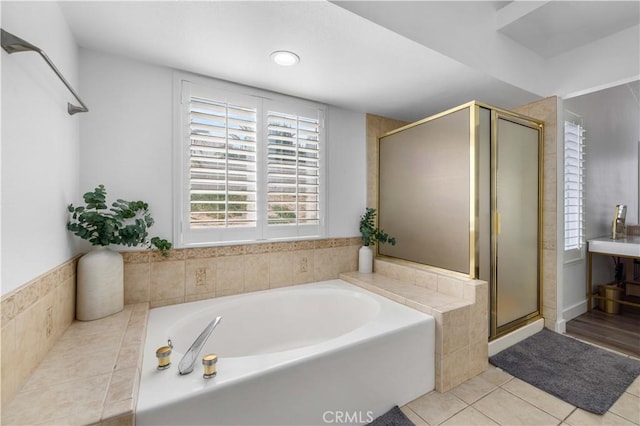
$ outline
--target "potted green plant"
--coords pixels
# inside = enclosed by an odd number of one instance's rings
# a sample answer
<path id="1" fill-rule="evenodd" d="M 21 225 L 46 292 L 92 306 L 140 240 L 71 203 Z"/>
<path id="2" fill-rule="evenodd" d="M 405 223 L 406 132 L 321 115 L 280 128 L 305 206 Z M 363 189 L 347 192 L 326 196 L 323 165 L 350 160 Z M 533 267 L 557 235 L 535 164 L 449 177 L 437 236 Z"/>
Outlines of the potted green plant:
<path id="1" fill-rule="evenodd" d="M 70 217 L 66 228 L 77 236 L 88 241 L 96 248 L 81 257 L 78 262 L 77 277 L 76 318 L 85 321 L 101 318 L 122 311 L 124 304 L 124 274 L 122 254 L 108 249 L 110 245 L 138 246 L 142 245 L 148 248 L 158 248 L 165 257 L 173 244 L 158 237 L 148 238 L 148 230 L 154 223 L 147 203 L 140 201 L 127 201 L 119 199 L 108 206 L 106 200 L 106 191 L 104 185 L 100 185 L 93 190 L 83 195 L 85 205 L 80 206 L 68 205 Z"/>
<path id="2" fill-rule="evenodd" d="M 359 272 L 364 273 L 371 273 L 373 269 L 373 252 L 371 247 L 377 243 L 388 243 L 392 245 L 396 245 L 396 239 L 388 235 L 387 233 L 375 226 L 376 209 L 367 207 L 364 214 L 360 217 L 360 223 L 359 227 L 363 244 L 359 251 Z"/>

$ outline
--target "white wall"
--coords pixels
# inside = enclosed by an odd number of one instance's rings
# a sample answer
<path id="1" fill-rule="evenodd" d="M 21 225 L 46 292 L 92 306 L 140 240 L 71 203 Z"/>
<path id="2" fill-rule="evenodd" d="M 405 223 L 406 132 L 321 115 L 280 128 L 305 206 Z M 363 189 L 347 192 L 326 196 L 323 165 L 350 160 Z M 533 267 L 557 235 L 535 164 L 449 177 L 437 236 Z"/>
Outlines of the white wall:
<path id="1" fill-rule="evenodd" d="M 80 169 L 81 192 L 89 190 L 101 183 L 105 184 L 109 198 L 141 199 L 149 203 L 156 223 L 149 233 L 170 239 L 172 235 L 172 172 L 173 100 L 172 96 L 173 70 L 86 49 L 80 49 L 80 71 L 83 94 L 92 108 L 92 114 L 82 118 L 80 132 L 82 139 Z M 329 237 L 358 236 L 358 219 L 365 207 L 366 187 L 365 114 L 330 107 L 328 115 L 328 181 L 329 211 L 328 215 Z"/>
<path id="2" fill-rule="evenodd" d="M 67 102 L 76 100 L 38 54 L 31 52 L 9 54 L 2 50 L 2 164 L 1 196 L 2 212 L 1 238 L 2 250 L 2 275 L 1 290 L 5 294 L 67 260 L 75 254 L 73 237 L 65 228 L 67 218 L 66 205 L 77 198 L 79 129 L 80 114 L 71 117 L 66 113 Z M 78 69 L 77 46 L 57 3 L 49 2 L 2 2 L 2 28 L 44 50 L 81 97 L 83 92 L 78 82 Z"/>
<path id="3" fill-rule="evenodd" d="M 627 216 L 627 224 L 638 223 L 638 141 L 640 141 L 640 102 L 632 90 L 632 86 L 638 89 L 639 81 L 573 98 L 564 100 L 564 108 L 583 117 L 586 131 L 586 239 L 609 235 L 615 204 L 624 204 L 628 205 Z M 586 261 L 565 265 L 564 276 L 564 309 L 574 309 L 574 313 L 584 312 L 586 296 Z M 613 279 L 613 264 L 610 257 L 594 256 L 593 277 L 594 284 L 605 283 Z M 574 315 L 569 315 L 566 319 L 571 319 Z"/>
<path id="4" fill-rule="evenodd" d="M 549 59 L 545 65 L 546 79 L 546 93 L 553 94 L 566 98 L 572 98 L 580 94 L 591 92 L 625 82 L 636 80 L 640 77 L 640 50 L 639 46 L 640 34 L 640 26 L 637 25 Z"/>

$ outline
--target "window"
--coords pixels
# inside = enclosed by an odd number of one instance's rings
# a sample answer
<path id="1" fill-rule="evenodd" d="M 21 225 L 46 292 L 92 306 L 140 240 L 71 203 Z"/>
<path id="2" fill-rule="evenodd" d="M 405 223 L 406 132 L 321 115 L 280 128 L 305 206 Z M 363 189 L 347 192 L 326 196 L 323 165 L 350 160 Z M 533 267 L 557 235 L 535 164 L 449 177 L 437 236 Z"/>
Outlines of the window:
<path id="1" fill-rule="evenodd" d="M 584 184 L 585 158 L 584 130 L 581 124 L 565 120 L 564 153 L 564 226 L 565 231 L 564 246 L 565 251 L 574 251 L 575 257 L 580 259 L 584 243 L 585 220 L 584 215 L 585 208 L 584 201 Z"/>
<path id="2" fill-rule="evenodd" d="M 200 79 L 197 83 L 180 77 L 179 134 L 176 152 L 176 183 L 179 208 L 176 215 L 179 219 L 174 238 L 182 246 L 213 244 L 219 242 L 251 241 L 324 236 L 324 159 L 326 155 L 324 143 L 324 106 L 310 102 L 225 83 Z"/>

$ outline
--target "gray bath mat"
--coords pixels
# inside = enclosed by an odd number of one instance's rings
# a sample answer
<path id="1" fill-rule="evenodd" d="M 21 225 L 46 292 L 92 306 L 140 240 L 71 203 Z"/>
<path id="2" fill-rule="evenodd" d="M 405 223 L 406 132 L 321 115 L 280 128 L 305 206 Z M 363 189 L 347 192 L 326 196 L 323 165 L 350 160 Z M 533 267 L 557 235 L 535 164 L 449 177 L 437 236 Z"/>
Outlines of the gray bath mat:
<path id="1" fill-rule="evenodd" d="M 366 426 L 415 426 L 413 422 L 411 422 L 399 408 L 398 406 L 394 406 L 391 410 L 380 416 Z"/>
<path id="2" fill-rule="evenodd" d="M 542 331 L 497 354 L 489 359 L 492 364 L 520 379 L 575 406 L 597 414 L 604 414 L 640 373 L 640 361 L 610 352 L 543 328 Z"/>

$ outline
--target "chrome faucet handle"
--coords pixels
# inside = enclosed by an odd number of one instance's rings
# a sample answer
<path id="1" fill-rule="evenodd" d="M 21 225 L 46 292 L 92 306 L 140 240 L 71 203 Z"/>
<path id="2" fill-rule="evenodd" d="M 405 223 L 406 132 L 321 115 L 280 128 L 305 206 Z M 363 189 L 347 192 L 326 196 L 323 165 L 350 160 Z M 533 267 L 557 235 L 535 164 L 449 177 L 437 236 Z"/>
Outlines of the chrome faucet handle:
<path id="1" fill-rule="evenodd" d="M 192 372 L 199 354 L 206 341 L 212 332 L 221 320 L 221 316 L 218 316 L 208 324 L 206 328 L 202 332 L 196 339 L 184 355 L 178 366 L 179 373 L 182 375 L 188 374 Z"/>

